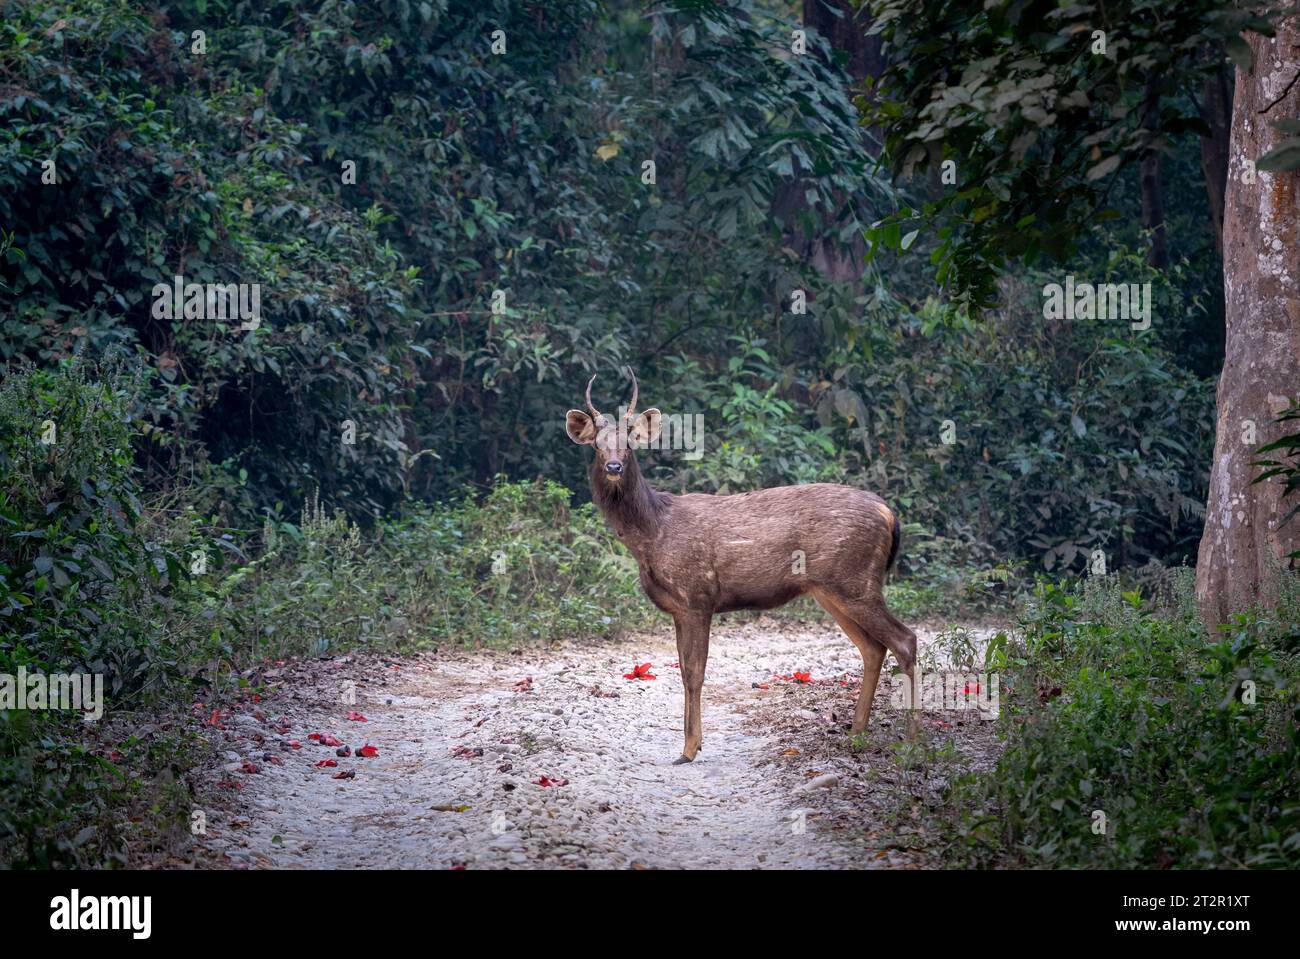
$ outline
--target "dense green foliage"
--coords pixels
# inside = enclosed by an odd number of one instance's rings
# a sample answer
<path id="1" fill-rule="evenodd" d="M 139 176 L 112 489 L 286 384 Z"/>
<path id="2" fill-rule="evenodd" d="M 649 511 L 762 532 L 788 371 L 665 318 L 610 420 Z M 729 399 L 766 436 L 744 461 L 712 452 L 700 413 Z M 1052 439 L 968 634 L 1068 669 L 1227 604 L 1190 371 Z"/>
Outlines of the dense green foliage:
<path id="1" fill-rule="evenodd" d="M 1300 429 L 1283 434 L 1275 440 L 1260 447 L 1256 453 L 1262 458 L 1254 463 L 1262 469 L 1254 482 L 1281 482 L 1283 489 L 1283 496 L 1286 501 L 1296 503 L 1280 518 L 1279 523 L 1294 522 L 1300 513 Z M 1280 413 L 1277 420 L 1285 429 L 1290 430 L 1300 418 L 1300 406 L 1293 406 Z M 1300 559 L 1300 550 L 1289 554 L 1290 559 Z"/>
<path id="2" fill-rule="evenodd" d="M 1211 0 L 1133 0 L 1104 4 L 1006 0 L 975 4 L 954 0 L 877 0 L 873 28 L 887 38 L 892 54 L 889 66 L 862 102 L 869 119 L 881 128 L 891 168 L 906 179 L 923 170 L 939 179 L 944 162 L 951 162 L 951 185 L 891 218 L 872 232 L 879 244 L 897 249 L 907 232 L 933 226 L 937 233 L 932 251 L 938 277 L 966 301 L 985 305 L 994 298 L 996 275 L 1011 259 L 1033 264 L 1042 254 L 1064 261 L 1099 219 L 1136 218 L 1137 208 L 1124 206 L 1120 179 L 1154 143 L 1159 146 L 1205 128 L 1197 104 L 1200 77 L 1222 64 L 1224 51 L 1248 68 L 1252 52 L 1240 35 L 1244 28 L 1272 34 L 1268 3 L 1227 5 Z"/>
<path id="3" fill-rule="evenodd" d="M 123 861 L 132 809 L 182 822 L 189 739 L 132 730 L 131 716 L 230 694 L 250 662 L 353 650 L 505 645 L 603 637 L 653 621 L 632 561 L 587 502 L 584 456 L 561 426 L 594 371 L 596 403 L 610 410 L 626 397 L 625 366 L 637 370 L 644 404 L 704 420 L 704 453 L 645 452 L 642 467 L 665 490 L 731 492 L 786 483 L 839 481 L 879 491 L 902 515 L 907 533 L 890 603 L 907 618 L 1011 601 L 1041 569 L 1068 578 L 1095 558 L 1152 580 L 1194 556 L 1209 470 L 1221 291 L 1186 87 L 1214 60 L 1197 49 L 1232 37 L 1243 21 L 1211 4 L 1060 9 L 1043 33 L 1040 4 L 877 3 L 895 58 L 883 81 L 865 92 L 815 31 L 804 55 L 792 50 L 793 5 L 746 0 L 668 4 L 309 0 L 36 0 L 7 6 L 0 31 L 0 666 L 104 672 L 117 721 L 88 733 L 77 717 L 53 711 L 0 713 L 0 863 L 96 865 Z M 1295 811 L 1278 792 L 1280 760 L 1293 760 L 1294 650 L 1280 625 L 1252 618 L 1207 653 L 1190 625 L 1046 590 L 1004 666 L 1027 670 L 999 779 L 977 797 L 1003 819 L 970 834 L 977 859 L 1089 865 L 1295 863 Z M 1172 266 L 1153 271 L 1136 218 L 1092 217 L 1102 207 L 1137 209 L 1140 79 L 1155 72 L 1169 80 L 1161 123 Z M 1153 325 L 1044 318 L 1039 252 L 1069 256 L 1065 267 L 1096 282 L 1152 283 Z M 161 313 L 155 285 L 258 284 L 260 322 Z M 950 194 L 882 175 L 956 157 L 963 187 Z M 1126 830 L 1102 847 L 1080 825 L 1086 779 Z M 1075 34 L 1094 17 L 1126 23 L 1111 39 L 1126 55 L 1093 62 Z M 1259 680 L 1260 706 L 1225 701 L 1228 676 Z M 1197 792 L 1229 769 L 1244 769 L 1222 792 Z M 1150 734 L 1134 748 L 1123 732 L 1137 722 Z M 1172 21 L 1169 53 L 1149 56 Z"/>
<path id="4" fill-rule="evenodd" d="M 148 536 L 132 449 L 133 427 L 128 410 L 140 382 L 113 369 L 97 370 L 73 363 L 64 369 L 13 371 L 0 386 L 0 612 L 0 674 L 68 672 L 99 674 L 120 715 L 143 703 L 148 691 L 173 674 L 177 656 L 165 633 L 154 625 L 166 612 L 166 591 L 180 571 L 175 552 Z M 4 709 L 0 717 L 0 817 L 0 863 L 44 866 L 55 864 L 97 865 L 122 858 L 110 808 L 125 817 L 142 805 L 155 807 L 174 820 L 185 813 L 170 771 L 184 753 L 185 742 L 168 737 L 137 753 L 138 765 L 130 772 L 120 769 L 79 714 L 58 710 Z"/>
<path id="5" fill-rule="evenodd" d="M 0 672 L 21 664 L 109 673 L 114 695 L 138 690 L 149 678 L 151 662 L 169 659 L 168 652 L 141 643 L 144 626 L 159 610 L 159 589 L 180 569 L 173 553 L 146 539 L 142 528 L 140 494 L 131 446 L 132 430 L 126 411 L 139 382 L 112 374 L 97 379 L 80 363 L 62 372 L 26 369 L 12 374 L 0 386 L 0 429 L 7 440 L 0 450 L 0 593 L 0 625 L 7 640 L 0 648 Z"/>
<path id="6" fill-rule="evenodd" d="M 572 3 L 545 12 L 511 4 L 239 4 L 220 17 L 204 3 L 180 3 L 154 18 L 133 4 L 89 2 L 71 6 L 32 4 L 4 23 L 3 65 L 24 90 L 1 106 L 12 125 L 0 146 L 4 184 L 0 221 L 16 236 L 8 257 L 6 350 L 47 359 L 81 343 L 127 342 L 145 349 L 162 375 L 149 404 L 164 448 L 152 465 L 165 475 L 203 454 L 247 468 L 262 504 L 320 481 L 368 508 L 389 505 L 409 484 L 428 496 L 445 481 L 487 480 L 501 468 L 554 468 L 549 441 L 519 444 L 573 402 L 583 369 L 615 367 L 708 322 L 709 315 L 773 310 L 798 268 L 779 254 L 779 234 L 768 225 L 766 203 L 782 170 L 817 168 L 808 196 L 862 194 L 865 179 L 836 171 L 861 168 L 853 107 L 820 61 L 772 58 L 770 34 L 728 13 L 725 27 L 678 16 L 606 18 L 591 44 L 585 26 L 600 12 L 594 3 Z M 260 282 L 265 320 L 251 335 L 222 323 L 159 320 L 151 314 L 150 290 L 179 272 L 194 282 Z M 338 442 L 342 420 L 356 421 L 361 438 L 351 451 Z M 860 229 L 855 200 L 836 215 L 841 231 Z M 654 159 L 662 172 L 652 187 L 640 182 L 642 159 Z M 649 62 L 668 55 L 664 79 L 647 84 Z M 53 158 L 60 183 L 44 186 L 39 163 Z M 505 30 L 508 54 L 491 54 L 491 33 Z M 192 54 L 193 30 L 206 30 L 207 54 Z M 421 473 L 409 469 L 419 449 L 432 449 Z M 356 164 L 355 183 L 345 183 L 344 161 Z M 505 296 L 502 313 L 490 312 L 497 289 Z M 98 162 L 100 144 L 113 144 L 108 163 Z"/>
<path id="7" fill-rule="evenodd" d="M 962 836 L 958 847 L 980 864 L 1113 868 L 1185 868 L 1296 867 L 1300 862 L 1300 798 L 1295 787 L 1300 763 L 1300 631 L 1300 597 L 1293 593 L 1268 615 L 1243 615 L 1216 641 L 1207 642 L 1190 594 L 1190 579 L 1182 576 L 1167 608 L 1148 609 L 1137 592 L 1122 593 L 1114 582 L 1087 581 L 1080 591 L 1045 584 L 1026 609 L 1016 637 L 992 646 L 990 668 L 1002 671 L 1010 692 L 1002 697 L 1001 720 L 1008 744 L 995 769 L 960 786 L 953 803 Z"/>
<path id="8" fill-rule="evenodd" d="M 1003 310 L 968 319 L 923 296 L 930 280 L 904 260 L 858 282 L 833 282 L 790 245 L 811 236 L 851 257 L 855 237 L 892 204 L 864 145 L 847 77 L 814 33 L 808 55 L 792 55 L 787 14 L 752 2 L 653 11 L 580 3 L 533 9 L 515 4 L 174 4 L 156 14 L 136 4 L 86 0 L 70 5 L 29 3 L 4 20 L 0 61 L 16 93 L 0 100 L 0 222 L 10 239 L 0 269 L 4 356 L 47 364 L 74 351 L 124 346 L 141 357 L 139 479 L 150 490 L 187 488 L 228 527 L 257 524 L 264 509 L 292 515 L 315 488 L 367 525 L 411 494 L 431 503 L 470 482 L 485 489 L 496 475 L 547 476 L 582 490 L 582 460 L 558 427 L 594 369 L 599 403 L 613 405 L 623 396 L 620 363 L 637 367 L 647 399 L 672 413 L 704 415 L 706 456 L 657 455 L 651 473 L 668 487 L 724 491 L 824 478 L 870 486 L 898 504 L 920 543 L 953 566 L 1017 562 L 1081 568 L 1086 549 L 1102 548 L 1123 561 L 1187 558 L 1207 472 L 1202 440 L 1212 394 L 1164 351 L 1180 345 L 1203 297 L 1197 273 L 1157 278 L 1161 332 L 1140 338 L 1101 323 L 1054 329 L 1034 319 L 1036 294 L 1027 286 Z M 179 274 L 189 282 L 261 284 L 261 325 L 156 316 L 153 288 Z M 1137 257 L 1116 256 L 1115 243 L 1097 245 L 1092 272 L 1131 280 Z M 924 573 L 923 552 L 906 553 L 903 568 Z M 945 419 L 956 424 L 956 444 L 938 440 Z M 792 312 L 794 291 L 807 293 L 808 313 Z M 43 161 L 53 160 L 57 184 L 42 183 Z M 492 52 L 495 29 L 504 30 L 505 53 Z"/>
<path id="9" fill-rule="evenodd" d="M 569 492 L 555 483 L 500 483 L 480 504 L 472 499 L 438 507 L 413 507 L 407 516 L 364 532 L 337 509 L 332 515 L 314 498 L 305 505 L 299 521 L 267 521 L 257 542 L 255 558 L 193 588 L 180 611 L 203 635 L 194 637 L 197 646 L 220 658 L 326 654 L 367 644 L 384 648 L 416 648 L 461 643 L 496 646 L 608 635 L 644 619 L 633 560 L 619 551 L 590 504 L 571 510 Z"/>

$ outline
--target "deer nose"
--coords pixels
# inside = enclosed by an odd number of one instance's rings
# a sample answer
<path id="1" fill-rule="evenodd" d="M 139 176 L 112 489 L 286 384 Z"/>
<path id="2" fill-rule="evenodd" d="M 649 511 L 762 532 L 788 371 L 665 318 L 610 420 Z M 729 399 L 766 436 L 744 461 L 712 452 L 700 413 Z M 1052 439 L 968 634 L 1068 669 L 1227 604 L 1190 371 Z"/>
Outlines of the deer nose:
<path id="1" fill-rule="evenodd" d="M 620 475 L 623 470 L 622 464 L 617 461 L 606 463 L 605 468 L 606 473 L 610 475 Z"/>

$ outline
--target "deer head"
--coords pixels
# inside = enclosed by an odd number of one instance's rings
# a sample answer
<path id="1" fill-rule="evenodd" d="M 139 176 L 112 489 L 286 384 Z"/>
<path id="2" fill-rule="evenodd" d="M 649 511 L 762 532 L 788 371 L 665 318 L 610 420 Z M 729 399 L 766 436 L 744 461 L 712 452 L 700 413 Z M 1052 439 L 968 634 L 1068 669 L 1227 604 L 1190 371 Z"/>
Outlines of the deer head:
<path id="1" fill-rule="evenodd" d="M 594 373 L 587 386 L 585 397 L 588 412 L 569 410 L 566 419 L 566 430 L 570 439 L 577 444 L 593 446 L 596 458 L 593 467 L 593 476 L 599 476 L 607 483 L 614 485 L 621 483 L 625 475 L 630 475 L 635 466 L 632 448 L 651 444 L 660 436 L 662 415 L 656 407 L 637 414 L 638 386 L 635 375 L 629 370 L 632 381 L 632 396 L 623 417 L 609 417 L 597 411 L 592 402 L 591 391 L 595 378 Z"/>

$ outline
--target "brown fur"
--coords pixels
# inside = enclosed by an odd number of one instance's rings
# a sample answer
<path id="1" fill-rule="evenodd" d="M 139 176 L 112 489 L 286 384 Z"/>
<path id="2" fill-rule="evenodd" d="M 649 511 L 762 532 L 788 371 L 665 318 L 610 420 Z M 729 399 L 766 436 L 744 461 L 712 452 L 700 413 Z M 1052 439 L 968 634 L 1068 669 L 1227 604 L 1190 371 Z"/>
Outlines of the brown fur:
<path id="1" fill-rule="evenodd" d="M 703 494 L 673 495 L 652 489 L 642 475 L 627 438 L 645 443 L 658 434 L 658 410 L 630 411 L 626 432 L 608 417 L 569 411 L 568 433 L 575 442 L 592 445 L 596 452 L 590 472 L 593 500 L 638 562 L 642 587 L 655 606 L 673 616 L 685 696 L 685 743 L 680 763 L 693 760 L 701 746 L 700 695 L 704 679 L 712 615 L 730 610 L 774 608 L 809 593 L 833 616 L 863 656 L 864 672 L 851 730 L 855 735 L 866 727 L 885 651 L 892 651 L 911 681 L 916 657 L 916 636 L 886 609 L 882 584 L 899 545 L 897 520 L 879 496 L 843 485 L 820 484 L 780 487 L 724 496 Z M 607 469 L 611 463 L 623 471 L 614 477 Z M 799 550 L 803 557 L 803 571 L 798 571 Z"/>

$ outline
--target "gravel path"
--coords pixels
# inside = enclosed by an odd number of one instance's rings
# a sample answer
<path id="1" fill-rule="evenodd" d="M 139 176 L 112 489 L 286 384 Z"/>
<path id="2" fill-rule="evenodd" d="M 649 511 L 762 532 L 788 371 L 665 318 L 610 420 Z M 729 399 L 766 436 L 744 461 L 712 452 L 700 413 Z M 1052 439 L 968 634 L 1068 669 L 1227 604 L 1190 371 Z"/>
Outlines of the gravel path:
<path id="1" fill-rule="evenodd" d="M 228 809 L 215 810 L 200 846 L 212 864 L 246 868 L 876 868 L 914 865 L 906 852 L 873 843 L 871 831 L 831 815 L 836 785 L 815 785 L 827 778 L 824 760 L 793 746 L 799 729 L 830 731 L 831 717 L 807 706 L 838 704 L 837 721 L 850 715 L 861 663 L 855 648 L 832 625 L 792 627 L 764 620 L 715 626 L 704 693 L 704 747 L 696 763 L 673 766 L 681 748 L 682 692 L 671 631 L 612 643 L 564 646 L 514 654 L 499 652 L 347 657 L 269 671 L 267 682 L 280 688 L 261 706 L 234 712 L 222 722 Z M 905 720 L 889 708 L 888 659 L 872 721 L 874 741 L 901 738 Z M 307 736 L 315 732 L 333 735 L 355 751 L 346 758 Z M 774 678 L 797 670 L 824 681 L 818 690 Z M 656 680 L 627 681 L 622 674 L 647 661 Z M 344 705 L 340 693 L 355 684 L 356 705 Z M 371 759 L 354 755 L 367 742 L 380 751 Z M 346 719 L 349 709 L 364 715 L 366 722 Z M 333 778 L 352 769 L 355 778 Z"/>

